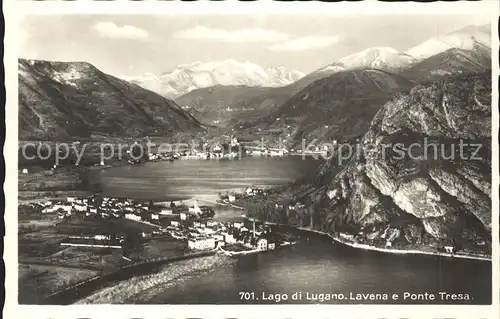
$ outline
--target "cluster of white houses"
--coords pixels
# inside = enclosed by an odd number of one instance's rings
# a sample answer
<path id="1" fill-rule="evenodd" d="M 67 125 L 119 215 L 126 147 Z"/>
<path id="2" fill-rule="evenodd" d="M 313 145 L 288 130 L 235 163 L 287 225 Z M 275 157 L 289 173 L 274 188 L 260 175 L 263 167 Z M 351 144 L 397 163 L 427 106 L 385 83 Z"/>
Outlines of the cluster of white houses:
<path id="1" fill-rule="evenodd" d="M 235 226 L 231 223 L 225 225 L 214 221 L 202 222 L 196 221 L 184 231 L 188 234 L 184 237 L 188 239 L 188 248 L 195 250 L 201 250 L 214 249 L 218 246 L 223 246 L 227 244 L 236 243 L 236 239 L 230 233 L 230 229 Z M 172 220 L 172 224 L 176 223 Z"/>
<path id="2" fill-rule="evenodd" d="M 53 201 L 49 200 L 41 203 L 42 207 L 42 213 L 58 213 L 59 218 L 63 218 L 71 215 L 75 212 L 87 212 L 89 207 L 88 198 L 67 197 L 67 201 Z"/>
<path id="3" fill-rule="evenodd" d="M 76 214 L 88 216 L 99 216 L 105 218 L 124 218 L 136 221 L 158 222 L 164 218 L 170 219 L 175 218 L 180 221 L 186 221 L 194 216 L 200 218 L 213 217 L 213 209 L 206 206 L 198 206 L 196 200 L 193 207 L 179 207 L 175 208 L 167 207 L 149 207 L 152 204 L 136 202 L 130 199 L 124 199 L 109 197 L 76 197 L 70 196 L 63 200 L 50 200 L 40 203 L 42 214 L 57 213 L 59 218 L 67 217 Z"/>
<path id="4" fill-rule="evenodd" d="M 188 248 L 194 250 L 208 250 L 235 244 L 241 244 L 249 249 L 256 248 L 263 250 L 269 250 L 276 248 L 276 243 L 266 237 L 266 230 L 256 229 L 255 224 L 252 231 L 245 227 L 242 222 L 222 223 L 212 220 L 192 219 L 191 216 L 203 216 L 206 206 L 198 206 L 195 200 L 194 206 L 178 212 L 173 208 L 167 207 L 155 209 L 151 209 L 150 204 L 138 203 L 132 200 L 107 197 L 91 197 L 85 198 L 69 196 L 66 200 L 48 201 L 40 204 L 42 214 L 55 213 L 61 218 L 77 215 L 82 217 L 123 218 L 139 222 L 146 222 L 155 224 L 159 227 L 150 234 L 141 234 L 146 237 L 169 234 L 174 238 L 187 241 Z M 106 234 L 73 234 L 60 244 L 68 246 L 87 246 L 120 248 L 124 237 Z M 246 194 L 255 194 L 257 190 L 247 189 Z"/>
<path id="5" fill-rule="evenodd" d="M 123 199 L 108 197 L 76 197 L 70 196 L 63 200 L 50 200 L 40 203 L 42 207 L 41 214 L 57 213 L 59 218 L 67 217 L 76 214 L 83 214 L 86 216 L 100 216 L 104 218 L 108 218 L 112 217 L 119 218 L 123 217 L 135 221 L 158 221 L 162 216 L 169 215 L 173 215 L 173 210 L 170 208 L 164 208 L 152 211 L 147 203 L 137 203 L 130 199 Z M 186 219 L 188 214 L 185 213 L 180 216 L 181 219 Z"/>
<path id="6" fill-rule="evenodd" d="M 261 229 L 257 230 L 254 223 L 253 230 L 246 228 L 242 222 L 237 222 L 222 224 L 212 221 L 205 224 L 198 223 L 189 228 L 188 239 L 188 248 L 195 250 L 201 250 L 214 249 L 220 247 L 224 247 L 229 245 L 238 244 L 248 250 L 254 249 L 262 251 L 267 250 L 274 250 L 277 245 L 276 241 L 270 237 L 267 229 Z"/>
<path id="7" fill-rule="evenodd" d="M 225 195 L 221 195 L 220 198 L 220 202 L 227 204 L 229 203 L 233 203 L 237 200 L 244 197 L 250 197 L 258 195 L 262 195 L 266 196 L 267 195 L 267 191 L 263 189 L 257 188 L 247 187 L 241 194 L 233 193 Z"/>

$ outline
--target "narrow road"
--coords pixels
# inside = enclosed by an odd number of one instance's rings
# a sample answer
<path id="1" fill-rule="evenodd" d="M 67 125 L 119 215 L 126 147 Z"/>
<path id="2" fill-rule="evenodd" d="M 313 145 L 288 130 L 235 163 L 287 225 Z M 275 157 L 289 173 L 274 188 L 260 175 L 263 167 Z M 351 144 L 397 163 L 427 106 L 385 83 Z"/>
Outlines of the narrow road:
<path id="1" fill-rule="evenodd" d="M 65 268 L 79 270 L 102 271 L 102 269 L 98 267 L 86 266 L 67 265 L 63 264 L 56 264 L 47 262 L 39 261 L 24 261 L 20 260 L 18 265 L 31 266 L 35 266 L 41 268 L 51 269 L 60 268 Z"/>

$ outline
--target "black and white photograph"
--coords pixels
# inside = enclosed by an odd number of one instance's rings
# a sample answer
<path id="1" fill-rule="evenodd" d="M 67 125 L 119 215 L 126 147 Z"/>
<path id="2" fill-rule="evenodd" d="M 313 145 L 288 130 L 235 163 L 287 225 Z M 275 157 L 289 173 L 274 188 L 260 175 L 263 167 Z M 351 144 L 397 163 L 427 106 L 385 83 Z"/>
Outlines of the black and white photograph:
<path id="1" fill-rule="evenodd" d="M 492 48 L 498 22 L 485 10 L 460 14 L 398 14 L 335 12 L 281 14 L 277 12 L 172 14 L 166 10 L 144 14 L 85 13 L 21 14 L 17 22 L 17 132 L 7 132 L 11 139 L 17 134 L 17 302 L 21 305 L 285 305 L 492 305 L 497 295 L 492 286 L 497 226 L 498 178 L 493 175 L 493 139 L 498 123 L 494 115 Z"/>

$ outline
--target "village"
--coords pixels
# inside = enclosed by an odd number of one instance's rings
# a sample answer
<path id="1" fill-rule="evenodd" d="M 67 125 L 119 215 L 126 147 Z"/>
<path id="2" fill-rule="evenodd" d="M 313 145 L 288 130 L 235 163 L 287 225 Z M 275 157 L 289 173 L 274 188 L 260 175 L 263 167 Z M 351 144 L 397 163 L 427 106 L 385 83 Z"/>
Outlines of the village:
<path id="1" fill-rule="evenodd" d="M 20 212 L 26 211 L 37 212 L 43 216 L 51 216 L 59 220 L 56 226 L 58 232 L 66 235 L 60 242 L 61 246 L 77 247 L 122 249 L 122 258 L 132 261 L 132 252 L 149 241 L 159 238 L 168 237 L 183 242 L 188 250 L 219 250 L 229 255 L 233 252 L 251 252 L 273 250 L 282 245 L 289 245 L 292 241 L 287 241 L 279 234 L 275 234 L 269 226 L 247 220 L 222 223 L 212 219 L 215 214 L 213 207 L 199 205 L 195 199 L 192 208 L 182 203 L 158 204 L 152 201 L 144 202 L 128 199 L 108 197 L 94 195 L 87 197 L 68 196 L 63 200 L 49 200 L 38 203 L 23 204 L 20 208 Z M 264 192 L 258 189 L 250 191 L 247 188 L 249 195 Z"/>

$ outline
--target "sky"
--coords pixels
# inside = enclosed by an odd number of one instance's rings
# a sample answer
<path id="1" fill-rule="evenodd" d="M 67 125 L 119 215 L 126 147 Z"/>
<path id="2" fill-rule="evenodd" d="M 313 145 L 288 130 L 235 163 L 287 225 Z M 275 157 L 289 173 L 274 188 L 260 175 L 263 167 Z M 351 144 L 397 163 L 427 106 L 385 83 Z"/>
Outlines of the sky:
<path id="1" fill-rule="evenodd" d="M 454 31 L 469 25 L 489 24 L 489 17 L 479 15 L 453 16 L 395 15 L 391 16 L 331 15 L 256 15 L 154 15 L 67 15 L 28 15 L 21 19 L 19 37 L 19 56 L 25 58 L 58 61 L 87 61 L 106 73 L 118 76 L 138 76 L 144 73 L 160 74 L 174 70 L 177 65 L 231 59 L 243 62 L 248 61 L 258 64 L 265 68 L 282 66 L 288 69 L 308 73 L 333 62 L 347 55 L 375 46 L 385 46 L 392 47 L 401 52 L 436 35 Z"/>

